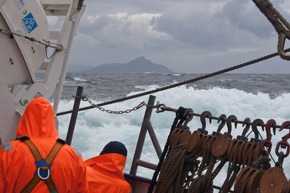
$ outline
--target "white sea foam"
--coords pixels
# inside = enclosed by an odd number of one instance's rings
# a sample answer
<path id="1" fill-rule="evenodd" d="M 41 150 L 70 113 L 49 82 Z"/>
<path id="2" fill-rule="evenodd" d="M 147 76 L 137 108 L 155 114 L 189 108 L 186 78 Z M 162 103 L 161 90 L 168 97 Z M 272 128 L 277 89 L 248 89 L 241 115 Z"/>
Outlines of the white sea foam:
<path id="1" fill-rule="evenodd" d="M 252 120 L 260 118 L 266 121 L 272 118 L 280 125 L 285 121 L 290 119 L 290 94 L 286 93 L 273 99 L 267 94 L 262 93 L 254 94 L 235 89 L 230 89 L 214 88 L 207 90 L 198 90 L 191 87 L 182 86 L 180 87 L 153 94 L 158 102 L 170 107 L 177 109 L 181 106 L 187 108 L 192 108 L 194 112 L 201 113 L 204 111 L 210 111 L 212 115 L 217 117 L 221 114 L 225 114 L 228 116 L 232 114 L 236 116 L 239 120 L 244 120 L 247 116 Z M 142 108 L 129 114 L 108 114 L 97 109 L 93 109 L 79 112 L 72 144 L 78 151 L 82 153 L 84 159 L 97 155 L 105 144 L 112 140 L 118 140 L 124 142 L 128 149 L 128 162 L 125 171 L 129 172 L 143 118 L 146 107 Z M 159 141 L 161 148 L 163 148 L 176 114 L 172 112 L 155 113 L 155 109 L 151 118 L 151 122 Z M 148 102 L 148 96 L 130 100 L 120 103 L 104 106 L 105 109 L 120 111 L 130 109 L 136 106 L 143 101 Z M 147 136 L 141 159 L 156 164 L 158 163 L 158 159 L 151 142 Z M 60 136 L 65 139 L 70 119 L 70 115 L 59 116 L 59 124 Z M 71 110 L 73 106 L 74 101 L 62 101 L 59 108 L 59 112 Z M 278 131 L 273 137 L 272 141 L 273 145 L 272 150 L 274 151 L 277 142 L 281 140 L 281 137 L 289 131 Z M 194 117 L 188 125 L 192 131 L 202 126 L 198 117 Z M 152 177 L 153 171 L 139 167 L 137 174 L 150 178 Z M 217 121 L 213 120 L 211 124 L 207 122 L 206 127 L 209 133 L 217 129 Z M 284 171 L 289 179 L 290 169 L 290 164 L 288 156 L 284 162 Z M 237 129 L 231 129 L 234 136 L 241 134 L 242 126 L 239 124 Z M 88 102 L 82 102 L 80 107 L 89 106 Z M 277 162 L 277 157 L 273 151 L 273 157 Z M 264 138 L 265 132 L 260 129 Z M 130 93 L 130 95 L 138 93 Z M 101 101 L 93 101 L 97 103 Z M 220 178 L 218 180 L 224 180 Z"/>

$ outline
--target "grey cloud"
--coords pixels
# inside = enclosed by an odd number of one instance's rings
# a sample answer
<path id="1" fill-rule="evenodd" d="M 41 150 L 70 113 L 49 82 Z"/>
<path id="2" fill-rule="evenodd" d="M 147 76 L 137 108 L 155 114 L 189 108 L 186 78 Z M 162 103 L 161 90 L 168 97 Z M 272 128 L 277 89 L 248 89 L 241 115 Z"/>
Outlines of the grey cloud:
<path id="1" fill-rule="evenodd" d="M 202 16 L 193 14 L 189 14 L 187 17 L 181 18 L 172 17 L 169 15 L 164 15 L 159 19 L 157 20 L 158 22 L 157 26 L 158 30 L 163 31 L 169 34 L 177 40 L 189 46 L 200 47 L 214 47 L 217 45 L 221 46 L 221 43 L 225 43 L 225 40 L 227 36 L 227 30 L 232 26 L 224 25 L 220 25 L 220 21 L 211 16 L 205 15 Z"/>
<path id="2" fill-rule="evenodd" d="M 235 46 L 238 44 L 244 45 L 245 43 L 244 39 L 253 43 L 254 39 L 259 38 L 268 38 L 277 36 L 273 27 L 267 19 L 258 9 L 252 1 L 236 0 L 231 0 L 226 3 L 223 8 L 213 13 L 207 13 L 207 10 L 204 10 L 204 13 L 196 12 L 184 9 L 184 12 L 179 16 L 180 11 L 171 10 L 171 12 L 165 12 L 157 21 L 156 28 L 169 34 L 177 40 L 189 46 L 191 46 L 208 49 L 214 49 L 222 50 L 228 47 Z M 283 10 L 283 15 L 289 15 Z"/>
<path id="3" fill-rule="evenodd" d="M 274 30 L 270 23 L 268 22 L 266 18 L 259 10 L 251 1 L 236 0 L 234 1 L 230 1 L 227 3 L 222 11 L 219 15 L 221 19 L 223 19 L 229 22 L 234 26 L 242 30 L 246 30 L 255 35 L 259 38 L 263 38 L 271 36 L 274 34 Z"/>
<path id="4" fill-rule="evenodd" d="M 277 34 L 274 28 L 263 13 L 261 12 L 260 11 L 252 1 L 234 0 L 230 0 L 226 5 L 221 13 L 222 17 L 227 18 L 230 23 L 238 28 L 242 30 L 246 30 L 253 34 L 258 38 L 268 38 L 271 36 L 277 36 Z M 275 0 L 271 1 L 273 4 L 275 9 L 281 13 L 285 18 L 290 18 L 290 16 L 282 6 L 285 4 L 280 0 Z"/>
<path id="5" fill-rule="evenodd" d="M 84 17 L 79 32 L 85 34 L 96 40 L 99 45 L 112 47 L 117 46 L 129 46 L 142 48 L 151 47 L 156 44 L 163 39 L 168 38 L 166 34 L 156 30 L 153 25 L 154 25 L 154 21 L 159 14 L 148 14 L 144 13 L 138 14 L 131 14 L 125 13 L 118 13 L 101 15 L 93 17 L 91 16 Z"/>
<path id="6" fill-rule="evenodd" d="M 178 72 L 204 72 L 222 68 L 229 64 L 238 63 L 234 61 L 240 61 L 245 62 L 246 58 L 252 59 L 258 56 L 265 54 L 271 53 L 276 50 L 277 42 L 277 35 L 273 27 L 262 13 L 258 9 L 251 0 L 182 0 L 178 1 L 172 0 L 160 0 L 156 1 L 150 0 L 145 1 L 137 0 L 125 0 L 121 2 L 118 0 L 102 1 L 86 0 L 87 8 L 81 21 L 75 43 L 74 52 L 78 54 L 72 54 L 72 61 L 81 64 L 84 60 L 91 64 L 98 64 L 118 62 L 127 62 L 136 57 L 144 56 L 160 64 L 165 65 Z M 284 3 L 280 0 L 271 0 L 273 3 L 286 18 L 290 18 L 285 8 L 287 2 L 289 6 L 288 0 Z M 126 14 L 118 18 L 117 14 Z"/>

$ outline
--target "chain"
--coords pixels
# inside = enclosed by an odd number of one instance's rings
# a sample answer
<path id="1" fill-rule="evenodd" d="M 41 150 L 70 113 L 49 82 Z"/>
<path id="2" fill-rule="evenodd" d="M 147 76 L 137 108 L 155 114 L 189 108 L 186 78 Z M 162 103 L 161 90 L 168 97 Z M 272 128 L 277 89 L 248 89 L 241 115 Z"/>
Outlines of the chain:
<path id="1" fill-rule="evenodd" d="M 81 100 L 86 101 L 89 103 L 90 103 L 90 105 L 97 108 L 101 111 L 106 112 L 112 114 L 117 114 L 132 113 L 130 112 L 135 111 L 143 107 L 144 106 L 146 106 L 146 103 L 144 101 L 140 103 L 140 104 L 135 107 L 131 108 L 133 109 L 128 109 L 124 111 L 116 111 L 108 110 L 102 107 L 97 104 L 93 103 L 88 97 L 85 97 Z"/>

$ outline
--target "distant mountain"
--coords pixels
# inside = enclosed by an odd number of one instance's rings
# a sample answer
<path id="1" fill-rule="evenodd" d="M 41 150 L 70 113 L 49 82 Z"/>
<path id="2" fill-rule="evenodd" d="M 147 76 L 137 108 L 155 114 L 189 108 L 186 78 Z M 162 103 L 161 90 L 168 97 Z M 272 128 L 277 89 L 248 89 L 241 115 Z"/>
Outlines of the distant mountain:
<path id="1" fill-rule="evenodd" d="M 68 72 L 72 72 L 74 73 L 78 72 L 81 73 L 89 71 L 92 67 L 93 66 L 85 65 L 76 65 L 70 64 L 68 67 Z"/>
<path id="2" fill-rule="evenodd" d="M 98 65 L 98 66 L 90 68 L 85 68 L 85 71 L 100 73 L 149 73 L 173 73 L 173 71 L 165 66 L 154 63 L 147 59 L 143 57 L 139 57 L 127 63 L 114 63 Z"/>

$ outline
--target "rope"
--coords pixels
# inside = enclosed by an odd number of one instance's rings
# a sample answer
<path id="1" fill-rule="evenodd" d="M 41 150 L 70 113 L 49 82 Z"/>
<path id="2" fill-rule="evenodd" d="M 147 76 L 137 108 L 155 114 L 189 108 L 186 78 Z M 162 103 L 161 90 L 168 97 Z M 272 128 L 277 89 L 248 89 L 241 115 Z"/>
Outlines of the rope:
<path id="1" fill-rule="evenodd" d="M 277 45 L 278 52 L 281 58 L 286 60 L 290 60 L 290 55 L 286 55 L 284 51 L 284 47 L 286 38 L 289 39 L 290 39 L 290 25 L 284 17 L 273 7 L 272 3 L 268 0 L 253 0 L 253 1 L 260 10 L 267 18 L 272 24 L 278 34 L 278 47 Z"/>
<path id="2" fill-rule="evenodd" d="M 101 103 L 100 103 L 96 106 L 103 106 L 120 102 L 125 101 L 143 96 L 149 95 L 155 93 L 173 88 L 183 85 L 184 85 L 197 81 L 205 79 L 221 74 L 235 70 L 244 67 L 263 61 L 277 56 L 280 54 L 277 52 L 274 53 L 270 54 L 253 60 L 237 65 L 227 68 L 208 74 L 204 75 L 191 79 L 177 83 L 173 84 L 167 86 L 137 94 L 109 101 Z M 59 116 L 72 113 L 72 110 L 68 111 L 66 111 L 58 113 L 57 112 L 57 116 Z M 95 106 L 88 106 L 86 107 L 80 108 L 79 111 L 89 110 L 90 109 L 95 108 Z M 285 50 L 284 49 L 285 53 L 290 51 L 290 47 L 289 48 Z"/>
<path id="3" fill-rule="evenodd" d="M 13 32 L 5 29 L 0 28 L 0 33 L 1 33 L 10 37 L 11 38 L 13 38 L 13 35 L 16 36 L 27 39 L 30 41 L 39 43 L 39 44 L 43 45 L 47 48 L 48 47 L 55 49 L 55 52 L 58 52 L 64 50 L 63 46 L 61 44 L 55 43 L 51 43 L 50 41 L 44 40 L 41 41 L 36 39 L 35 38 L 26 36 L 19 34 Z M 56 45 L 57 46 L 52 46 L 52 45 Z"/>
<path id="4" fill-rule="evenodd" d="M 185 154 L 187 150 L 185 143 L 172 147 L 167 156 L 163 164 L 160 172 L 160 176 L 157 183 L 155 187 L 154 193 L 181 193 L 183 192 L 182 185 L 179 184 L 181 175 L 181 171 L 180 166 L 183 166 Z"/>
<path id="5" fill-rule="evenodd" d="M 290 29 L 290 25 L 284 17 L 274 8 L 272 3 L 268 0 L 253 0 L 253 1 L 260 10 L 267 18 L 270 21 L 277 32 L 278 34 L 283 33 L 287 34 L 288 38 L 290 36 L 289 32 L 286 32 Z M 288 29 L 288 30 L 284 27 L 285 25 Z M 282 21 L 282 25 L 281 23 Z"/>
<path id="6" fill-rule="evenodd" d="M 227 174 L 225 181 L 220 190 L 219 193 L 225 193 L 229 192 L 230 189 L 235 179 L 237 173 L 239 169 L 238 168 L 237 163 L 237 159 L 238 155 L 237 154 L 238 150 L 237 145 L 238 143 L 233 144 L 233 145 L 231 149 L 229 163 Z M 231 143 L 237 142 L 233 140 Z"/>
<path id="7" fill-rule="evenodd" d="M 158 192 L 160 188 L 160 193 L 166 192 L 171 193 L 183 193 L 183 188 L 184 176 L 186 176 L 185 172 L 183 172 L 182 166 L 184 165 L 185 155 L 187 152 L 187 141 L 179 144 L 179 138 L 182 133 L 178 133 L 174 134 L 174 131 L 179 128 L 175 128 L 173 126 L 174 125 L 178 127 L 181 126 L 188 116 L 187 108 L 180 107 L 177 112 L 175 120 L 171 128 L 174 128 L 170 133 L 167 142 L 167 148 L 165 148 L 164 152 L 168 152 L 165 161 L 159 162 L 160 168 L 161 166 L 160 172 L 160 176 L 156 186 L 160 187 L 157 189 L 155 188 L 154 192 Z M 156 170 L 154 174 L 156 182 L 156 177 L 159 171 L 160 170 Z M 151 182 L 148 192 L 149 193 L 152 191 L 152 184 Z M 169 142 L 171 137 L 171 144 Z M 177 144 L 173 146 L 172 144 Z M 168 151 L 168 147 L 170 147 Z M 186 129 L 190 128 L 183 128 Z"/>
<path id="8" fill-rule="evenodd" d="M 214 141 L 214 138 L 211 136 L 206 136 L 206 139 L 205 144 L 207 144 L 204 150 L 203 149 L 203 153 L 202 157 L 203 157 L 201 164 L 199 168 L 198 175 L 201 176 L 203 170 L 205 170 L 206 166 L 209 166 L 209 161 L 210 161 L 212 157 L 211 155 L 211 151 L 212 145 Z"/>
<path id="9" fill-rule="evenodd" d="M 251 163 L 254 155 L 255 148 L 253 147 L 255 147 L 253 143 L 248 141 L 244 146 L 246 150 L 245 149 L 246 153 L 245 151 L 245 157 L 243 157 L 243 161 L 242 163 L 243 167 L 247 165 L 248 167 Z"/>
<path id="10" fill-rule="evenodd" d="M 213 191 L 213 184 L 212 173 L 216 160 L 211 154 L 211 150 L 213 142 L 215 141 L 215 137 L 211 136 L 206 136 L 207 138 L 208 139 L 204 142 L 207 144 L 203 151 L 203 158 L 198 171 L 198 177 L 192 181 L 191 185 L 189 186 L 188 193 L 212 193 Z M 205 175 L 202 175 L 202 171 L 204 170 L 206 166 L 208 167 Z"/>
<path id="11" fill-rule="evenodd" d="M 211 181 L 208 182 L 206 176 L 200 176 L 200 177 L 195 179 L 195 180 L 192 184 L 190 188 L 188 189 L 188 193 L 212 193 L 213 191 L 213 182 Z"/>
<path id="12" fill-rule="evenodd" d="M 185 108 L 181 107 L 177 110 L 175 118 L 172 124 L 170 132 L 167 139 L 166 143 L 164 147 L 164 149 L 159 160 L 157 167 L 154 172 L 150 185 L 148 189 L 147 193 L 152 193 L 156 182 L 157 177 L 164 161 L 165 157 L 168 152 L 169 144 L 169 140 L 171 135 L 173 131 L 176 127 L 177 125 L 181 123 L 181 122 L 184 118 L 184 114 L 186 110 Z"/>
<path id="13" fill-rule="evenodd" d="M 185 160 L 185 165 L 187 165 L 183 168 L 188 170 L 184 172 L 187 174 L 187 175 L 183 181 L 184 181 L 184 188 L 188 190 L 191 185 L 193 180 L 194 180 L 194 176 L 195 176 L 198 170 L 200 162 L 201 161 L 196 159 L 202 155 L 201 148 L 201 146 L 202 142 L 200 142 L 195 149 L 194 149 L 186 155 Z M 190 174 L 191 172 L 191 176 Z"/>
<path id="14" fill-rule="evenodd" d="M 200 162 L 201 161 L 197 160 L 198 156 L 194 159 L 192 157 L 192 161 L 187 160 L 187 156 L 185 159 L 183 170 L 183 180 L 182 178 L 183 184 L 183 189 L 187 191 L 190 186 L 190 184 L 191 184 L 198 169 Z"/>

